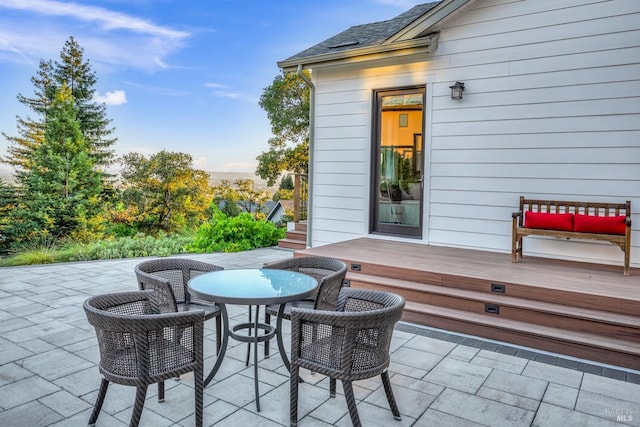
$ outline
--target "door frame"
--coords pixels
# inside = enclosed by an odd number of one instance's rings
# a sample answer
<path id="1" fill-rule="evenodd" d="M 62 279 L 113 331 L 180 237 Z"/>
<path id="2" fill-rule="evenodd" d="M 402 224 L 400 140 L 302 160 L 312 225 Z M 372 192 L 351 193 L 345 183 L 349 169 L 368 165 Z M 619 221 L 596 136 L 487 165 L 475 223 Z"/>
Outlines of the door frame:
<path id="1" fill-rule="evenodd" d="M 427 187 L 428 159 L 431 152 L 427 148 L 431 138 L 426 132 L 428 119 L 427 108 L 429 84 L 404 86 L 382 89 L 374 89 L 372 93 L 372 121 L 370 143 L 371 152 L 370 165 L 370 184 L 369 233 L 418 239 L 423 239 L 424 234 L 426 209 L 425 198 Z M 381 152 L 380 139 L 381 123 L 380 116 L 381 110 L 379 100 L 384 96 L 411 93 L 411 92 L 421 91 L 423 96 L 422 109 L 422 162 L 421 167 L 422 177 L 420 193 L 419 225 L 415 226 L 396 224 L 383 224 L 379 222 L 378 196 L 380 184 L 380 164 Z"/>

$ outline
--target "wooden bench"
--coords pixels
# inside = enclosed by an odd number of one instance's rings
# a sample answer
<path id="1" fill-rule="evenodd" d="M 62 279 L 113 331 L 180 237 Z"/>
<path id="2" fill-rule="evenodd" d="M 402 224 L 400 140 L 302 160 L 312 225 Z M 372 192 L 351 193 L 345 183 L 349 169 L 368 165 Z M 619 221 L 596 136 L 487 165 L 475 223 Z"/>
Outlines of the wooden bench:
<path id="1" fill-rule="evenodd" d="M 534 235 L 571 239 L 582 239 L 606 241 L 616 245 L 624 252 L 624 275 L 629 275 L 631 239 L 631 214 L 630 201 L 623 203 L 607 203 L 564 201 L 526 199 L 521 195 L 519 211 L 512 213 L 512 262 L 517 262 L 518 254 L 523 258 L 523 237 Z"/>

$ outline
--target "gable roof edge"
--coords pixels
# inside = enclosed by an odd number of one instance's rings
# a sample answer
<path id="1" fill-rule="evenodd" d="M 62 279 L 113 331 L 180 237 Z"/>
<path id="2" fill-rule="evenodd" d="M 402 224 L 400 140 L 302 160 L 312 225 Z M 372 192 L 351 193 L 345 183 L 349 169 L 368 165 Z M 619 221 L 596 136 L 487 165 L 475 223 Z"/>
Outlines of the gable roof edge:
<path id="1" fill-rule="evenodd" d="M 391 44 L 385 44 L 327 54 L 316 55 L 311 57 L 291 59 L 277 62 L 277 66 L 285 72 L 295 71 L 299 65 L 304 69 L 326 66 L 346 61 L 355 62 L 360 62 L 379 57 L 380 54 L 390 54 L 394 52 L 413 50 L 412 51 L 427 53 L 431 53 L 436 50 L 439 33 L 433 33 L 418 39 L 401 41 Z"/>
<path id="2" fill-rule="evenodd" d="M 406 40 L 410 40 L 420 36 L 426 32 L 433 32 L 437 30 L 435 27 L 446 19 L 458 14 L 477 0 L 445 0 L 420 18 L 395 34 L 385 41 L 385 44 Z"/>
<path id="3" fill-rule="evenodd" d="M 370 59 L 377 59 L 382 55 L 393 56 L 397 52 L 400 56 L 406 55 L 409 50 L 418 53 L 431 53 L 436 50 L 439 33 L 437 29 L 440 24 L 451 16 L 456 15 L 477 0 L 441 0 L 440 4 L 430 10 L 417 20 L 411 23 L 380 43 L 372 46 L 358 47 L 332 52 L 325 52 L 307 56 L 294 55 L 294 57 L 277 62 L 278 67 L 285 72 L 295 71 L 299 67 L 309 69 L 346 63 L 364 62 Z"/>

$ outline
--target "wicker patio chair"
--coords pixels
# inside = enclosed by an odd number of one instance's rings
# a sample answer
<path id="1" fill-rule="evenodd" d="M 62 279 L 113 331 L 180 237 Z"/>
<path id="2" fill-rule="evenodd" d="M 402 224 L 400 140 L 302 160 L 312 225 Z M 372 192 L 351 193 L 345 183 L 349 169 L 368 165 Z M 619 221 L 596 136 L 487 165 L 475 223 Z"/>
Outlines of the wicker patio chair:
<path id="1" fill-rule="evenodd" d="M 326 311 L 292 308 L 291 313 L 291 323 L 290 416 L 291 426 L 297 426 L 297 419 L 299 379 L 299 369 L 304 368 L 328 376 L 330 380 L 330 397 L 336 397 L 336 380 L 341 380 L 351 419 L 354 426 L 361 426 L 351 382 L 380 375 L 393 416 L 397 420 L 401 419 L 400 413 L 394 398 L 387 370 L 390 360 L 389 350 L 395 323 L 400 319 L 405 302 L 401 296 L 383 291 L 343 288 L 340 293 L 336 311 Z"/>
<path id="2" fill-rule="evenodd" d="M 135 402 L 129 426 L 138 426 L 144 405 L 147 389 L 150 384 L 158 383 L 158 401 L 164 401 L 164 381 L 188 372 L 194 371 L 195 405 L 195 416 L 196 426 L 203 426 L 203 332 L 204 310 L 193 310 L 188 312 L 157 314 L 152 301 L 152 291 L 135 291 L 94 296 L 85 301 L 84 309 L 90 324 L 94 326 L 96 332 L 100 354 L 99 370 L 103 377 L 97 398 L 89 422 L 90 427 L 96 424 L 110 382 L 137 387 Z"/>
<path id="3" fill-rule="evenodd" d="M 223 267 L 204 262 L 181 258 L 162 258 L 142 262 L 134 267 L 138 285 L 140 290 L 150 289 L 155 291 L 154 302 L 161 313 L 189 311 L 191 309 L 203 309 L 205 313 L 205 320 L 216 318 L 216 354 L 219 353 L 222 338 L 221 314 L 219 305 L 204 301 L 192 299 L 187 286 L 190 279 L 204 273 L 223 270 Z"/>
<path id="4" fill-rule="evenodd" d="M 318 290 L 314 295 L 304 300 L 286 303 L 283 318 L 290 320 L 290 313 L 292 307 L 326 310 L 335 310 L 337 303 L 339 292 L 343 285 L 347 270 L 346 264 L 338 259 L 316 256 L 291 258 L 271 263 L 265 264 L 263 268 L 287 270 L 303 273 L 314 277 L 318 282 Z M 265 323 L 270 324 L 271 320 L 271 316 L 276 316 L 279 308 L 278 304 L 266 305 L 265 312 Z M 265 342 L 265 356 L 269 356 L 269 343 Z"/>

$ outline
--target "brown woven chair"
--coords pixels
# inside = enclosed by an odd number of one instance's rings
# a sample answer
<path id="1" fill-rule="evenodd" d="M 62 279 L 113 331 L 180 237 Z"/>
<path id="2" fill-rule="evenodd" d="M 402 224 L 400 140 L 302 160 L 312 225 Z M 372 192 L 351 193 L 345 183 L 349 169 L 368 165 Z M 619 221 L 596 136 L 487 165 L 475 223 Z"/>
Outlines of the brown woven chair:
<path id="1" fill-rule="evenodd" d="M 330 396 L 335 398 L 336 388 L 336 380 L 341 380 L 351 419 L 354 426 L 361 426 L 357 410 L 352 386 L 352 382 L 380 375 L 393 416 L 397 420 L 401 419 L 399 410 L 394 398 L 387 370 L 390 360 L 389 350 L 395 323 L 400 319 L 405 302 L 401 296 L 391 293 L 371 290 L 343 288 L 340 293 L 336 311 L 326 311 L 292 308 L 291 312 L 292 330 L 291 334 L 290 405 L 290 426 L 297 426 L 297 407 L 299 383 L 299 369 L 303 368 L 328 376 L 330 380 Z"/>
<path id="2" fill-rule="evenodd" d="M 343 286 L 347 270 L 346 264 L 338 259 L 316 256 L 291 258 L 271 263 L 265 264 L 264 268 L 295 271 L 309 275 L 315 278 L 318 282 L 318 291 L 311 297 L 304 300 L 287 303 L 284 310 L 283 319 L 290 319 L 290 312 L 293 307 L 323 310 L 335 310 L 340 290 Z M 270 324 L 271 316 L 276 316 L 279 308 L 278 304 L 266 305 L 265 312 L 265 323 Z M 265 356 L 269 356 L 269 343 L 265 342 Z"/>
<path id="3" fill-rule="evenodd" d="M 84 307 L 89 323 L 95 327 L 100 353 L 99 369 L 103 377 L 94 408 L 89 421 L 90 426 L 95 425 L 105 398 L 108 387 L 110 382 L 137 387 L 135 402 L 129 426 L 137 426 L 144 406 L 147 388 L 151 384 L 158 383 L 158 401 L 164 401 L 164 381 L 187 372 L 194 372 L 196 426 L 203 426 L 203 337 L 204 311 L 200 310 L 178 313 L 157 314 L 157 308 L 153 308 L 152 291 L 136 291 L 101 295 L 85 300 Z"/>
<path id="4" fill-rule="evenodd" d="M 216 354 L 219 353 L 222 337 L 221 316 L 220 307 L 207 301 L 197 300 L 192 299 L 187 286 L 190 279 L 204 273 L 223 270 L 223 267 L 208 263 L 194 260 L 179 258 L 162 258 L 142 262 L 134 267 L 138 285 L 140 290 L 152 290 L 156 292 L 153 297 L 155 305 L 161 313 L 189 311 L 191 309 L 203 309 L 205 313 L 205 320 L 216 318 Z"/>

